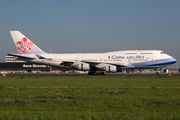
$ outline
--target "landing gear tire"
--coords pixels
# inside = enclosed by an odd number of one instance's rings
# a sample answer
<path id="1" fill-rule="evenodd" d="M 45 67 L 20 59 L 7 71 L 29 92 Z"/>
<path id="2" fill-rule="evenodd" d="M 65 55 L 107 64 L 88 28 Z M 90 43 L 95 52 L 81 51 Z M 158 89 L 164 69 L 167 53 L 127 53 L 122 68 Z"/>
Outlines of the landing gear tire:
<path id="1" fill-rule="evenodd" d="M 159 72 L 156 72 L 156 75 L 159 75 Z"/>
<path id="2" fill-rule="evenodd" d="M 96 73 L 92 72 L 88 72 L 88 75 L 94 75 Z"/>
<path id="3" fill-rule="evenodd" d="M 88 75 L 104 75 L 104 72 L 88 72 Z"/>
<path id="4" fill-rule="evenodd" d="M 101 72 L 101 75 L 104 75 L 104 72 Z"/>

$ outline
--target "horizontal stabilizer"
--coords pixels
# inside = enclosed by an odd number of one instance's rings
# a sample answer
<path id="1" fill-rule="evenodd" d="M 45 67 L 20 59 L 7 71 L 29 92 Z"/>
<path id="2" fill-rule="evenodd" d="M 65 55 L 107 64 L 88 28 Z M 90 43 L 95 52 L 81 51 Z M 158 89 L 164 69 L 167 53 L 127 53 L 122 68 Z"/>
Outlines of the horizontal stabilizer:
<path id="1" fill-rule="evenodd" d="M 28 60 L 36 59 L 34 57 L 24 56 L 25 55 L 12 54 L 6 54 L 11 56 L 18 57 L 20 59 L 30 59 Z"/>

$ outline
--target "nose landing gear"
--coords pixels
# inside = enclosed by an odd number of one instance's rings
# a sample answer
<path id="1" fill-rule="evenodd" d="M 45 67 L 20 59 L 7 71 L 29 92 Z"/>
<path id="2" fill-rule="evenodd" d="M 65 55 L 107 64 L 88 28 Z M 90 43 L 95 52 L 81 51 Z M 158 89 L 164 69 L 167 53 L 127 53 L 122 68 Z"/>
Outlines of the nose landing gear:
<path id="1" fill-rule="evenodd" d="M 160 69 L 162 68 L 157 68 L 156 73 L 156 75 L 159 75 L 160 73 Z"/>
<path id="2" fill-rule="evenodd" d="M 159 75 L 159 72 L 156 72 L 156 75 Z"/>

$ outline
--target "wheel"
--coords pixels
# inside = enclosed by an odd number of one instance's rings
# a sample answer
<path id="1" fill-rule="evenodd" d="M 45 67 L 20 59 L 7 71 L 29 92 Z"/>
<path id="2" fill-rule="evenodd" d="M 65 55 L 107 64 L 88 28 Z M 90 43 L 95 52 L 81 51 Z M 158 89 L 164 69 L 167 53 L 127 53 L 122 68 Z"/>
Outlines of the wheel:
<path id="1" fill-rule="evenodd" d="M 156 75 L 159 75 L 159 72 L 156 72 Z"/>
<path id="2" fill-rule="evenodd" d="M 94 72 L 88 72 L 88 75 L 94 75 Z"/>
<path id="3" fill-rule="evenodd" d="M 104 72 L 101 72 L 101 75 L 104 75 Z"/>

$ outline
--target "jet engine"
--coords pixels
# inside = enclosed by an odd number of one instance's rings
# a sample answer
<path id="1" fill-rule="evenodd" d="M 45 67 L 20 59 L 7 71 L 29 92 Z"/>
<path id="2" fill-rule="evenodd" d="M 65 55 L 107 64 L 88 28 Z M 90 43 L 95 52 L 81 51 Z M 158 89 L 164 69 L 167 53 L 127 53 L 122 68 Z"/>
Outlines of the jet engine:
<path id="1" fill-rule="evenodd" d="M 105 71 L 108 72 L 117 72 L 117 67 L 113 65 L 109 65 L 105 67 Z"/>
<path id="2" fill-rule="evenodd" d="M 77 69 L 84 71 L 86 71 L 90 70 L 90 65 L 87 63 L 81 63 L 77 65 Z"/>

